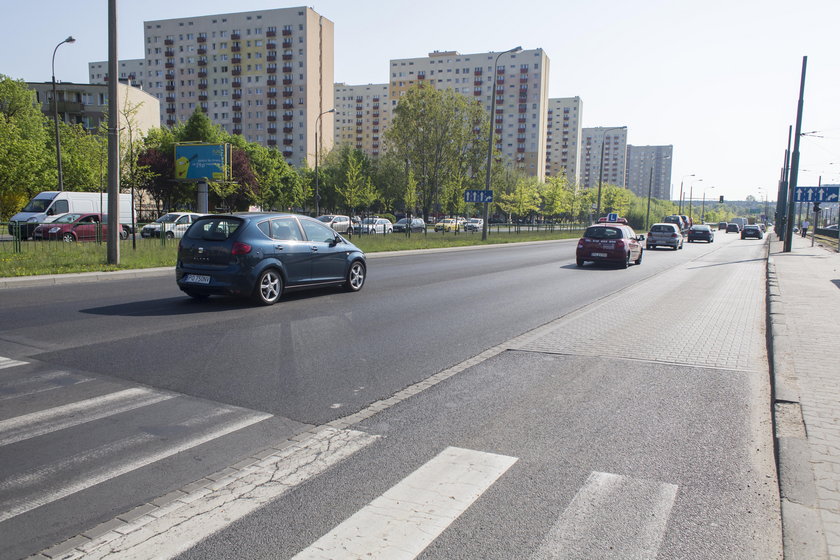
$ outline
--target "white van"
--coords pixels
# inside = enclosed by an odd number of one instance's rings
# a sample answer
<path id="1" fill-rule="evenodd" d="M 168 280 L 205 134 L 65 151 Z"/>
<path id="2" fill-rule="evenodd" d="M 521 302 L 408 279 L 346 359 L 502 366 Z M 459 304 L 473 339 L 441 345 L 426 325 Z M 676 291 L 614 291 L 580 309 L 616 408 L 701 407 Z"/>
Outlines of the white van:
<path id="1" fill-rule="evenodd" d="M 80 213 L 100 213 L 107 214 L 108 208 L 108 194 L 91 192 L 51 191 L 46 191 L 38 194 L 18 213 L 11 217 L 8 228 L 10 234 L 14 235 L 19 226 L 21 239 L 27 239 L 32 237 L 34 229 L 41 223 L 45 222 L 48 216 L 52 216 L 69 212 Z M 127 237 L 128 232 L 132 231 L 132 202 L 130 194 L 119 194 L 119 222 L 124 226 L 123 237 Z"/>

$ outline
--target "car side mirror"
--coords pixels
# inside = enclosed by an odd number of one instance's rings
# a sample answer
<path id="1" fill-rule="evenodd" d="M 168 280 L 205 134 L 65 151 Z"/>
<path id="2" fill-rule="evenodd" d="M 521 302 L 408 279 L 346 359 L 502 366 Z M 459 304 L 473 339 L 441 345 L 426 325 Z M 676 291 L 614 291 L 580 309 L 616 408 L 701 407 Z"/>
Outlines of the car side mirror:
<path id="1" fill-rule="evenodd" d="M 645 236 L 640 234 L 637 238 L 638 241 L 643 241 L 645 240 Z"/>
<path id="2" fill-rule="evenodd" d="M 336 234 L 331 243 L 330 244 L 331 246 L 335 246 L 343 241 L 343 240 L 340 235 Z"/>

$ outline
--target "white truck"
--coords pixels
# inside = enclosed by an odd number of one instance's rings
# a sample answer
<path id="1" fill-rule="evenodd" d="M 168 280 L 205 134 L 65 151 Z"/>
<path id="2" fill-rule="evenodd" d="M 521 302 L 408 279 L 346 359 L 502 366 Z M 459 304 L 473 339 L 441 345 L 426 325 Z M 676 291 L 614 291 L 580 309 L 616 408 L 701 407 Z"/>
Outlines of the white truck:
<path id="1" fill-rule="evenodd" d="M 55 191 L 46 191 L 38 194 L 18 213 L 11 217 L 8 227 L 10 235 L 16 235 L 19 230 L 21 239 L 27 239 L 31 237 L 35 228 L 41 223 L 45 222 L 48 217 L 69 212 L 80 213 L 100 213 L 107 214 L 108 208 L 108 195 L 103 193 L 87 192 Z M 130 194 L 119 194 L 119 223 L 123 225 L 123 237 L 127 237 L 128 233 L 132 231 L 132 202 Z"/>

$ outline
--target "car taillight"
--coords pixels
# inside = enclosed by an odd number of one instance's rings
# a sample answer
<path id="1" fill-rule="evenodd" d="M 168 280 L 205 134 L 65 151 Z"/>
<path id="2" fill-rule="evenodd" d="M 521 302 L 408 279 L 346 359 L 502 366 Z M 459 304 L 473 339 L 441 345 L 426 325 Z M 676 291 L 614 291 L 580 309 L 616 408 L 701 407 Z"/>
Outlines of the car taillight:
<path id="1" fill-rule="evenodd" d="M 616 241 L 615 246 L 617 248 L 623 248 L 625 244 L 625 241 L 622 239 L 620 239 Z"/>
<path id="2" fill-rule="evenodd" d="M 676 233 L 672 233 L 671 236 L 673 238 L 677 238 L 678 236 L 678 234 Z"/>
<path id="3" fill-rule="evenodd" d="M 240 242 L 235 242 L 233 246 L 231 251 L 232 255 L 241 255 L 250 253 L 252 248 L 250 245 Z"/>

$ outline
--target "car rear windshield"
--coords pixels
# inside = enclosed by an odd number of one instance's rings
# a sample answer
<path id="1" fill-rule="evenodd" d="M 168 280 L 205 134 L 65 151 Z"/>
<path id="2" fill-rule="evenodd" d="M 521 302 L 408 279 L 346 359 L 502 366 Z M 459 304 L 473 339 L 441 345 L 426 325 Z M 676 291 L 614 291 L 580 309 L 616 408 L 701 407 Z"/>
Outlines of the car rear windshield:
<path id="1" fill-rule="evenodd" d="M 202 240 L 222 241 L 228 239 L 242 224 L 242 220 L 237 218 L 227 217 L 205 217 L 197 220 L 187 232 L 187 237 L 191 239 Z"/>
<path id="2" fill-rule="evenodd" d="M 651 227 L 651 232 L 666 233 L 672 233 L 676 230 L 673 225 L 656 224 Z"/>
<path id="3" fill-rule="evenodd" d="M 621 229 L 612 227 L 588 227 L 584 234 L 584 237 L 596 239 L 617 239 L 623 237 L 623 233 Z"/>

